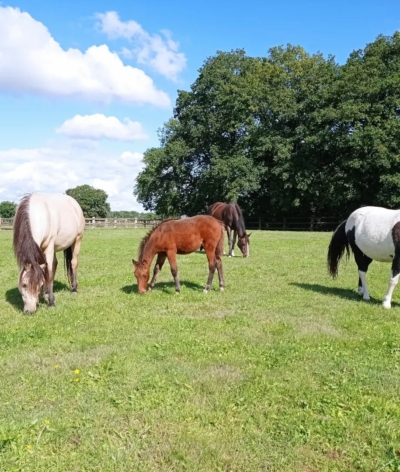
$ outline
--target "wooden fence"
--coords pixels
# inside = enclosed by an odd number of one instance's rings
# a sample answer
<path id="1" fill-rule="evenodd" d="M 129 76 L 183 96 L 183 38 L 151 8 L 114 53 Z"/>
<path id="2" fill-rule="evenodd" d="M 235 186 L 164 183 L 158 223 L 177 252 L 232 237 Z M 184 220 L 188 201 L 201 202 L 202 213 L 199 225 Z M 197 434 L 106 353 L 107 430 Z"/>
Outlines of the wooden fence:
<path id="1" fill-rule="evenodd" d="M 252 218 L 245 218 L 246 228 L 249 230 L 267 230 L 272 231 L 276 230 L 283 231 L 323 231 L 330 232 L 334 230 L 343 219 L 336 217 L 293 217 L 291 218 L 274 219 Z M 86 229 L 145 229 L 150 229 L 161 220 L 157 219 L 117 218 L 86 218 Z M 13 225 L 13 219 L 0 219 L 0 230 L 11 230 Z"/>

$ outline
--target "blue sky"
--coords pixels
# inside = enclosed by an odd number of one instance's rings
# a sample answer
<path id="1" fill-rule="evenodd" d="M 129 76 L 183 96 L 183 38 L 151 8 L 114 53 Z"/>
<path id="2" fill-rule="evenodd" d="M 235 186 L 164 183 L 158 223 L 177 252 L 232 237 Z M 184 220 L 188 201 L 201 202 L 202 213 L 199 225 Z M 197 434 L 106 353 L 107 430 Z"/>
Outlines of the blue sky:
<path id="1" fill-rule="evenodd" d="M 0 3 L 0 200 L 18 200 L 22 194 L 33 191 L 49 192 L 60 191 L 86 183 L 106 190 L 113 210 L 141 210 L 132 193 L 135 177 L 142 167 L 142 154 L 147 148 L 158 145 L 157 131 L 171 115 L 178 89 L 189 89 L 205 59 L 220 50 L 244 48 L 248 55 L 259 56 L 266 55 L 269 48 L 289 43 L 302 46 L 310 53 L 333 54 L 342 65 L 353 50 L 363 48 L 380 34 L 391 35 L 400 28 L 400 2 L 396 0 L 362 0 L 328 2 L 309 0 L 289 0 L 285 2 L 205 0 L 184 3 L 178 0 L 137 2 L 93 0 L 60 2 L 27 0 Z"/>

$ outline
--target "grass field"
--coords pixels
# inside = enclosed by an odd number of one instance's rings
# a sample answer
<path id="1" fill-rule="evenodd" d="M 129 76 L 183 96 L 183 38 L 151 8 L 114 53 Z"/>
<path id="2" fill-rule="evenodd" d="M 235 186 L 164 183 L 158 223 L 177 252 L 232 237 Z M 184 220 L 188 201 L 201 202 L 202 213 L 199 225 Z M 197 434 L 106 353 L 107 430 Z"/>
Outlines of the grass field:
<path id="1" fill-rule="evenodd" d="M 34 316 L 24 316 L 17 286 L 18 271 L 11 249 L 12 232 L 0 231 L 0 344 L 1 352 L 0 403 L 0 471 L 8 471 L 290 471 L 400 471 L 400 305 L 400 287 L 394 294 L 393 309 L 385 310 L 380 305 L 386 289 L 390 266 L 373 262 L 368 276 L 372 301 L 364 303 L 356 293 L 357 275 L 354 261 L 342 266 L 337 281 L 328 278 L 325 259 L 330 234 L 269 232 L 253 232 L 250 259 L 223 257 L 226 293 L 218 292 L 217 276 L 210 294 L 202 294 L 208 272 L 205 255 L 200 252 L 178 258 L 182 292 L 176 296 L 168 264 L 164 267 L 155 290 L 140 297 L 137 293 L 130 259 L 136 255 L 143 230 L 88 230 L 85 234 L 80 259 L 78 296 L 69 295 L 61 261 L 55 283 L 56 309 L 41 305 Z"/>

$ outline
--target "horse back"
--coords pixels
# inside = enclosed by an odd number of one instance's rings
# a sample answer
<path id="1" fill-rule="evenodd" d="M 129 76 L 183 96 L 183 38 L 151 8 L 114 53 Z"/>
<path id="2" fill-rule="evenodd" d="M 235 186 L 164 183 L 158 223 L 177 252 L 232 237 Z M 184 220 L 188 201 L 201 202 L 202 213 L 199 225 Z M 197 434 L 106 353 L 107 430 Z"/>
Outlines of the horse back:
<path id="1" fill-rule="evenodd" d="M 355 243 L 363 253 L 374 260 L 385 262 L 389 262 L 393 259 L 394 253 L 394 238 L 393 229 L 396 223 L 400 222 L 400 211 L 396 210 L 392 210 L 380 207 L 373 207 L 363 207 L 356 210 L 350 215 L 346 223 L 345 231 L 351 243 Z"/>
<path id="2" fill-rule="evenodd" d="M 216 202 L 208 207 L 207 212 L 207 214 L 212 216 L 217 219 L 218 219 L 223 222 L 223 214 L 227 204 L 222 202 Z"/>
<path id="3" fill-rule="evenodd" d="M 32 236 L 35 241 L 43 250 L 52 243 L 57 251 L 64 250 L 72 245 L 78 236 L 82 237 L 85 226 L 85 221 L 82 210 L 76 200 L 69 196 L 64 194 L 49 194 L 45 195 L 37 194 L 32 194 L 29 203 L 29 214 Z"/>

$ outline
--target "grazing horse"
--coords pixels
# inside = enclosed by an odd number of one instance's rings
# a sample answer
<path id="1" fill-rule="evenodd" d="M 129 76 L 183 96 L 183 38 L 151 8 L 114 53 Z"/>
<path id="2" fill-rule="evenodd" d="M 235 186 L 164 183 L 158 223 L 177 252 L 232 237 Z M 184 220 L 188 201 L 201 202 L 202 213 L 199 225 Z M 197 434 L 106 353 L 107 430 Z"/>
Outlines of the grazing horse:
<path id="1" fill-rule="evenodd" d="M 155 227 L 142 239 L 139 250 L 138 262 L 132 259 L 134 267 L 134 274 L 137 280 L 139 293 L 145 293 L 149 277 L 151 264 L 154 256 L 158 255 L 154 269 L 153 276 L 149 286 L 150 291 L 154 288 L 157 276 L 167 257 L 169 262 L 174 280 L 176 293 L 180 293 L 180 286 L 176 255 L 193 253 L 202 244 L 206 252 L 209 266 L 209 275 L 204 292 L 207 293 L 211 287 L 215 269 L 218 271 L 220 291 L 224 290 L 224 284 L 221 256 L 223 251 L 224 237 L 223 225 L 213 217 L 205 215 L 199 215 L 190 218 L 165 220 Z"/>
<path id="2" fill-rule="evenodd" d="M 245 224 L 241 209 L 238 204 L 233 202 L 229 203 L 216 202 L 207 208 L 207 213 L 217 219 L 224 223 L 227 231 L 229 250 L 229 257 L 234 256 L 234 248 L 237 236 L 238 238 L 238 246 L 244 257 L 248 257 L 250 252 L 249 245 L 249 238 L 251 234 L 246 234 Z M 231 237 L 231 232 L 233 229 L 233 240 Z"/>
<path id="3" fill-rule="evenodd" d="M 370 263 L 374 260 L 382 262 L 391 262 L 391 274 L 387 291 L 382 304 L 384 308 L 391 309 L 391 300 L 394 289 L 398 282 L 400 273 L 400 210 L 390 210 L 385 208 L 369 206 L 357 209 L 347 219 L 338 226 L 333 235 L 329 246 L 327 259 L 329 272 L 334 279 L 337 275 L 339 262 L 346 250 L 348 259 L 350 252 L 349 247 L 351 247 L 358 268 L 359 276 L 358 291 L 365 301 L 370 299 L 369 293 L 366 281 L 366 274 Z"/>
<path id="4" fill-rule="evenodd" d="M 13 245 L 14 251 L 20 271 L 18 286 L 24 303 L 24 313 L 27 314 L 36 312 L 40 292 L 48 292 L 48 306 L 55 306 L 55 298 L 53 292 L 53 281 L 57 266 L 56 252 L 63 250 L 68 279 L 72 292 L 77 292 L 77 275 L 78 257 L 85 226 L 85 220 L 80 206 L 74 198 L 64 194 L 48 194 L 44 195 L 33 193 L 22 198 L 17 208 L 13 229 Z"/>

